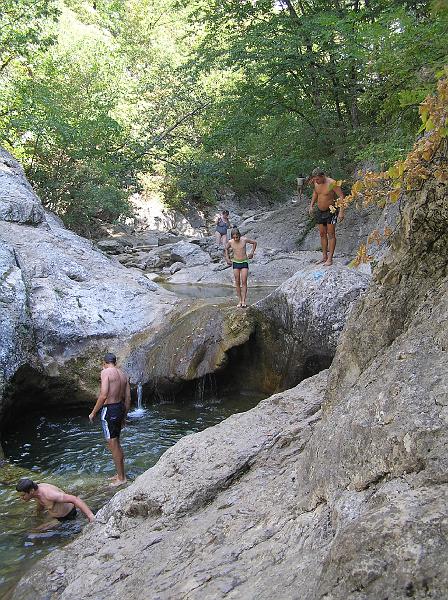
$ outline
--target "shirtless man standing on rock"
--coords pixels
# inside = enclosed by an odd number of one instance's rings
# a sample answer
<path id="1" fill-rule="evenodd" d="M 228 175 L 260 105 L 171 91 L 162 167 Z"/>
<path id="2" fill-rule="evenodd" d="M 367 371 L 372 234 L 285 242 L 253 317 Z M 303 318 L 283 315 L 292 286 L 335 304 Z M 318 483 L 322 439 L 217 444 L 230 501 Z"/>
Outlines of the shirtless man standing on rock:
<path id="1" fill-rule="evenodd" d="M 45 509 L 53 519 L 45 524 L 38 529 L 49 529 L 62 522 L 73 520 L 77 517 L 77 508 L 83 512 L 90 522 L 94 522 L 94 515 L 87 505 L 78 497 L 73 495 L 67 494 L 59 488 L 51 484 L 41 483 L 38 484 L 27 478 L 23 478 L 17 484 L 16 489 L 21 495 L 22 500 L 27 502 L 33 500 L 37 502 L 39 508 Z"/>
<path id="2" fill-rule="evenodd" d="M 104 435 L 113 458 L 117 473 L 112 479 L 111 486 L 118 486 L 126 483 L 124 467 L 124 456 L 122 448 L 120 444 L 120 433 L 125 421 L 126 416 L 130 408 L 130 400 L 131 402 L 129 379 L 125 373 L 116 367 L 116 356 L 111 353 L 107 353 L 104 357 L 101 375 L 101 386 L 99 395 L 96 403 L 92 411 L 89 415 L 89 420 L 92 422 L 98 412 L 101 411 L 101 421 Z"/>
<path id="3" fill-rule="evenodd" d="M 233 228 L 231 234 L 231 240 L 225 245 L 225 258 L 228 265 L 232 265 L 237 293 L 239 299 L 238 308 L 247 308 L 246 300 L 247 294 L 247 287 L 248 271 L 249 267 L 248 260 L 253 258 L 257 246 L 257 242 L 246 237 L 242 237 L 240 232 L 237 228 Z M 252 252 L 246 255 L 246 244 L 252 244 Z M 230 248 L 233 253 L 232 260 L 230 260 L 229 253 Z"/>
<path id="4" fill-rule="evenodd" d="M 313 210 L 315 202 L 317 201 L 317 222 L 319 229 L 323 256 L 320 262 L 327 266 L 332 265 L 336 242 L 336 238 L 335 227 L 337 222 L 342 222 L 344 218 L 344 210 L 335 207 L 336 198 L 343 199 L 344 194 L 341 188 L 336 185 L 336 181 L 325 175 L 324 171 L 320 169 L 314 169 L 311 175 L 311 180 L 314 185 L 314 189 L 309 210 L 309 214 L 313 217 Z"/>

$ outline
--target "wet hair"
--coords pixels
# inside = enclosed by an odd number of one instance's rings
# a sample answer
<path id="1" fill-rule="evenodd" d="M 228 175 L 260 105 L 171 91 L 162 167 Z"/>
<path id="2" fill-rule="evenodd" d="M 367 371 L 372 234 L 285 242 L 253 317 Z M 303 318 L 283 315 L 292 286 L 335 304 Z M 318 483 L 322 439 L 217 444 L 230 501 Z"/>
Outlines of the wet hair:
<path id="1" fill-rule="evenodd" d="M 229 215 L 229 211 L 228 210 L 224 210 L 223 209 L 222 214 Z"/>
<path id="2" fill-rule="evenodd" d="M 111 364 L 116 364 L 117 359 L 114 353 L 106 353 L 104 356 L 104 363 L 108 364 L 113 363 Z"/>
<path id="3" fill-rule="evenodd" d="M 239 235 L 237 236 L 241 237 L 241 234 L 238 228 L 236 227 L 234 227 L 231 231 L 231 237 L 235 236 L 233 235 Z"/>
<path id="4" fill-rule="evenodd" d="M 16 486 L 16 491 L 19 492 L 24 493 L 22 492 L 28 493 L 38 488 L 38 486 L 35 482 L 28 478 L 24 478 L 20 479 Z"/>
<path id="5" fill-rule="evenodd" d="M 319 168 L 314 168 L 311 174 L 311 177 L 315 177 L 324 176 L 326 172 Z"/>

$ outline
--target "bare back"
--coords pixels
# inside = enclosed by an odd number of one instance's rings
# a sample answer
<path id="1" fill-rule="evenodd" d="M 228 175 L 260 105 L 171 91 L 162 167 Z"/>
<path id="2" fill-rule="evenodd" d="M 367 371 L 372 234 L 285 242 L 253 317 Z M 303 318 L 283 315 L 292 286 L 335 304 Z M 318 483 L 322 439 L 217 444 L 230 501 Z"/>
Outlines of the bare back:
<path id="1" fill-rule="evenodd" d="M 63 499 L 65 495 L 63 491 L 54 485 L 42 483 L 38 485 L 38 490 L 35 499 L 49 514 L 51 516 L 55 518 L 60 518 L 65 516 L 72 510 L 74 506 L 72 503 L 64 502 Z"/>
<path id="2" fill-rule="evenodd" d="M 321 183 L 315 182 L 314 185 L 314 191 L 317 196 L 317 202 L 318 208 L 322 211 L 327 211 L 330 206 L 334 205 L 337 195 L 340 195 L 339 191 L 342 195 L 342 191 L 335 185 L 336 181 L 329 177 L 325 177 L 325 181 Z"/>
<path id="3" fill-rule="evenodd" d="M 116 367 L 107 367 L 101 371 L 101 387 L 106 396 L 105 405 L 111 404 L 115 404 L 119 402 L 125 401 L 127 382 L 127 377 L 125 373 Z"/>

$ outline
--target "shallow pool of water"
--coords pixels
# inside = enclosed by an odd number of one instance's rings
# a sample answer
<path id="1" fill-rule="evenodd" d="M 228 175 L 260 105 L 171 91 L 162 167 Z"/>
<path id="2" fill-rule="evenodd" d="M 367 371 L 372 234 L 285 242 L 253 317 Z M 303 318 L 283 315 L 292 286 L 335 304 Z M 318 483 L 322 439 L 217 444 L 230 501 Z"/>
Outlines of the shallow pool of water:
<path id="1" fill-rule="evenodd" d="M 66 491 L 81 496 L 95 513 L 115 493 L 108 484 L 107 478 L 115 474 L 110 454 L 103 441 L 98 418 L 92 426 L 87 419 L 89 408 L 84 406 L 76 411 L 29 415 L 4 437 L 4 448 L 9 464 L 0 468 L 0 598 L 4 598 L 8 590 L 29 567 L 32 562 L 70 540 L 86 522 L 83 515 L 76 520 L 60 526 L 54 531 L 36 534 L 36 529 L 46 518 L 37 514 L 34 502 L 24 503 L 15 491 L 16 481 L 23 476 L 28 476 L 39 482 L 53 483 Z M 122 435 L 122 445 L 124 450 L 127 475 L 131 480 L 155 464 L 163 452 L 184 436 L 214 425 L 232 414 L 250 409 L 259 402 L 261 396 L 247 395 L 229 398 L 221 398 L 219 402 L 151 405 L 129 419 Z"/>

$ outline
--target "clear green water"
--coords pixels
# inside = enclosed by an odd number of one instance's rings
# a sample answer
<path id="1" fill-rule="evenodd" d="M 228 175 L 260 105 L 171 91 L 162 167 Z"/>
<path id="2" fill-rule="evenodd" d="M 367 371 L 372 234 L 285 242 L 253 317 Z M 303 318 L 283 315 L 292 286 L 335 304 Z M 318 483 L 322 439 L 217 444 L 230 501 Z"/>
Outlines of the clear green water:
<path id="1" fill-rule="evenodd" d="M 65 491 L 81 496 L 95 513 L 115 493 L 108 485 L 107 478 L 114 474 L 112 460 L 103 440 L 99 420 L 90 426 L 87 416 L 90 407 L 84 407 L 76 411 L 35 415 L 28 415 L 4 437 L 4 451 L 9 464 L 0 468 L 0 598 L 6 597 L 8 591 L 35 560 L 67 542 L 80 531 L 86 520 L 82 515 L 75 521 L 60 525 L 55 531 L 37 534 L 34 529 L 46 519 L 37 515 L 34 502 L 24 503 L 15 491 L 16 481 L 23 476 L 30 476 L 38 482 L 48 482 L 62 487 Z M 225 398 L 217 402 L 198 404 L 156 405 L 148 406 L 140 417 L 131 418 L 122 435 L 122 445 L 124 450 L 127 475 L 131 480 L 155 464 L 164 451 L 185 435 L 199 431 L 216 424 L 232 414 L 250 409 L 258 403 L 260 396 L 241 395 L 236 398 Z"/>

